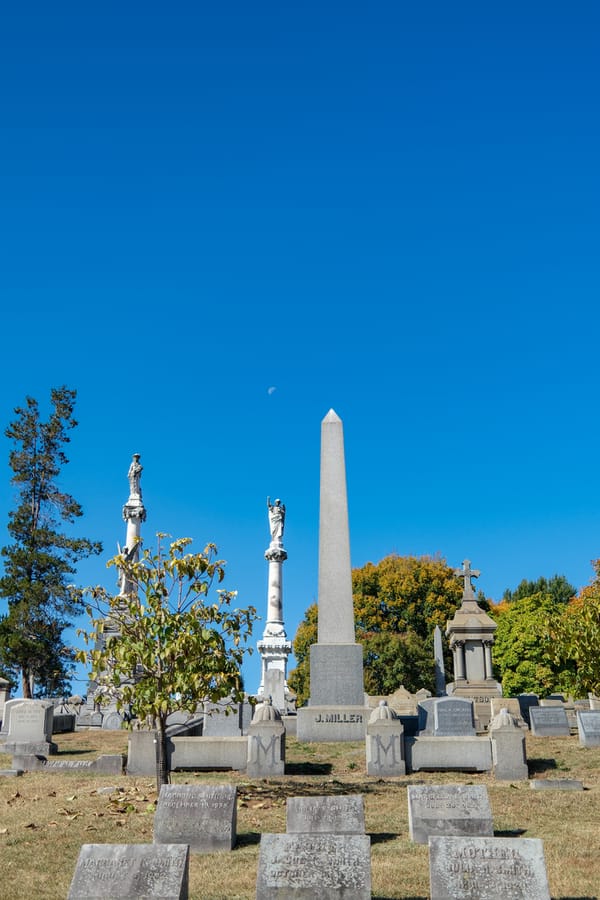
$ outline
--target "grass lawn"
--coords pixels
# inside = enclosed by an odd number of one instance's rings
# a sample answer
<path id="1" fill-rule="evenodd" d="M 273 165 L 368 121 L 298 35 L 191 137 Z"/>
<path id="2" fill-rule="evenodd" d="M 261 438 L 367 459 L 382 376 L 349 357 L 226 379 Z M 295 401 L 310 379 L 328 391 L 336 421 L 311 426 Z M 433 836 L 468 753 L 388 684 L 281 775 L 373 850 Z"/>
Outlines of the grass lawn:
<path id="1" fill-rule="evenodd" d="M 364 795 L 367 831 L 372 843 L 372 886 L 374 898 L 425 900 L 429 897 L 428 847 L 410 843 L 408 836 L 407 784 L 463 783 L 484 784 L 488 787 L 496 835 L 542 838 L 552 900 L 600 900 L 600 748 L 581 748 L 575 736 L 562 738 L 527 738 L 530 778 L 571 778 L 583 781 L 585 791 L 532 791 L 528 782 L 495 783 L 493 776 L 465 773 L 417 773 L 396 779 L 381 780 L 366 776 L 364 744 L 300 744 L 293 738 L 288 739 L 285 778 L 249 780 L 242 772 L 173 773 L 173 783 L 232 783 L 238 788 L 238 841 L 231 853 L 192 855 L 190 869 L 190 898 L 196 900 L 237 900 L 254 898 L 260 837 L 262 832 L 285 832 L 285 803 L 288 796 L 360 793 Z M 0 778 L 0 842 L 3 900 L 65 900 L 80 848 L 83 843 L 152 843 L 155 798 L 155 779 L 89 775 L 76 770 L 65 774 L 36 772 L 17 778 Z M 92 759 L 101 754 L 126 752 L 127 732 L 80 732 L 55 736 L 60 759 Z M 0 753 L 0 768 L 9 768 L 12 757 Z"/>

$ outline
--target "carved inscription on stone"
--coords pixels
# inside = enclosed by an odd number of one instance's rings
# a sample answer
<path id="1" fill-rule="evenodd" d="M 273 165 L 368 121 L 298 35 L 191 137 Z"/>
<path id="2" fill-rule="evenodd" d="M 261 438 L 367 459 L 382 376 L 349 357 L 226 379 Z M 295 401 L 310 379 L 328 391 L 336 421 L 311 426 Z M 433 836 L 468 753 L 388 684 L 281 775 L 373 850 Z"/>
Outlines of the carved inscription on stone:
<path id="1" fill-rule="evenodd" d="M 187 843 L 193 851 L 204 852 L 221 849 L 231 850 L 235 844 L 236 832 L 236 787 L 228 785 L 163 785 L 159 797 L 154 824 L 154 843 Z"/>
<path id="2" fill-rule="evenodd" d="M 274 900 L 293 896 L 312 897 L 343 898 L 347 900 L 368 900 L 371 896 L 370 839 L 367 835 L 301 834 L 262 834 L 260 846 L 256 897 L 260 900 Z"/>
<path id="3" fill-rule="evenodd" d="M 551 900 L 545 866 L 542 841 L 538 839 L 507 839 L 488 837 L 446 837 L 436 836 L 429 839 L 430 877 L 430 900 L 516 900 Z"/>
<path id="4" fill-rule="evenodd" d="M 287 833 L 318 833 L 365 834 L 364 804 L 362 795 L 346 795 L 337 797 L 301 797 L 287 798 Z"/>
<path id="5" fill-rule="evenodd" d="M 487 789 L 484 785 L 410 785 L 408 789 L 409 832 L 411 840 L 417 843 L 426 843 L 431 835 L 493 835 L 493 824 Z"/>
<path id="6" fill-rule="evenodd" d="M 82 846 L 67 900 L 87 900 L 92 897 L 110 897 L 137 900 L 141 897 L 158 898 L 165 900 L 183 900 L 187 897 L 189 854 L 188 847 L 184 845 L 115 845 L 90 844 Z"/>

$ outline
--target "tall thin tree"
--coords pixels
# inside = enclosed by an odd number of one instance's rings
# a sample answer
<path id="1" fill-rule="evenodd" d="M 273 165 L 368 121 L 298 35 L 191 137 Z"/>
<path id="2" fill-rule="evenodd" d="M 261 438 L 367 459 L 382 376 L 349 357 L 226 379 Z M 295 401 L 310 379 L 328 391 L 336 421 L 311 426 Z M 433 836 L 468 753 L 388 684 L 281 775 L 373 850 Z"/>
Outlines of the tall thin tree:
<path id="1" fill-rule="evenodd" d="M 64 386 L 50 390 L 51 412 L 46 422 L 42 420 L 37 400 L 27 396 L 24 406 L 15 408 L 16 419 L 7 426 L 5 434 L 14 444 L 8 460 L 13 473 L 11 480 L 18 493 L 17 507 L 9 513 L 8 531 L 13 542 L 1 550 L 4 561 L 4 573 L 0 580 L 0 596 L 8 599 L 8 613 L 0 619 L 0 665 L 15 677 L 20 676 L 23 697 L 32 698 L 36 683 L 42 692 L 58 692 L 67 687 L 73 655 L 63 641 L 63 631 L 78 611 L 68 587 L 79 561 L 102 550 L 101 544 L 82 537 L 70 537 L 61 530 L 62 522 L 72 523 L 82 515 L 82 508 L 74 498 L 59 487 L 58 479 L 68 460 L 62 447 L 70 441 L 69 433 L 77 424 L 73 414 L 77 392 Z"/>

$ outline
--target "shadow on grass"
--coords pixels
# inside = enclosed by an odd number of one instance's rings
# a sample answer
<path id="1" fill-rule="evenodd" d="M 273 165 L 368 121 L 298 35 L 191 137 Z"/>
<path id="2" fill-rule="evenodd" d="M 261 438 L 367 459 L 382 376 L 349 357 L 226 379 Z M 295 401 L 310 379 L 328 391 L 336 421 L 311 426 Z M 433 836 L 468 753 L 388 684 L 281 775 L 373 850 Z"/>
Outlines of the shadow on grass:
<path id="1" fill-rule="evenodd" d="M 396 833 L 386 832 L 376 833 L 370 832 L 368 834 L 371 840 L 371 844 L 385 843 L 386 842 L 395 840 L 399 835 Z"/>
<path id="2" fill-rule="evenodd" d="M 97 752 L 92 749 L 77 749 L 69 750 L 61 749 L 57 754 L 53 754 L 49 756 L 50 759 L 55 760 L 59 760 L 64 757 L 81 756 L 92 754 L 92 753 L 97 755 Z"/>
<path id="3" fill-rule="evenodd" d="M 533 774 L 557 769 L 557 764 L 555 759 L 551 758 L 546 759 L 542 758 L 528 759 L 528 765 L 529 775 Z"/>
<path id="4" fill-rule="evenodd" d="M 333 766 L 328 763 L 317 763 L 304 762 L 300 763 L 285 763 L 285 775 L 329 775 L 333 770 Z"/>
<path id="5" fill-rule="evenodd" d="M 255 832 L 251 832 L 247 833 L 238 833 L 236 839 L 235 849 L 241 849 L 250 846 L 259 845 L 261 840 L 261 833 Z"/>
<path id="6" fill-rule="evenodd" d="M 505 838 L 518 837 L 526 833 L 528 829 L 507 829 L 505 830 L 494 830 L 494 836 L 497 837 L 507 837 Z"/>

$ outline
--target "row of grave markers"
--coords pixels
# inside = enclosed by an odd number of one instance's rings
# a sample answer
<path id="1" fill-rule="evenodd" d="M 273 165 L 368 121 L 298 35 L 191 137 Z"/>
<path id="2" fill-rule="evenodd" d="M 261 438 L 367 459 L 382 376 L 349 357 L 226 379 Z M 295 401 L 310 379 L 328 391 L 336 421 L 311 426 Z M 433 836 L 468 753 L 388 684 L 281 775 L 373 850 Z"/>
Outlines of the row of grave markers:
<path id="1" fill-rule="evenodd" d="M 507 897 L 529 900 L 550 900 L 542 841 L 534 838 L 494 838 L 492 813 L 485 785 L 408 785 L 409 836 L 414 843 L 429 844 L 430 900 L 452 897 L 456 900 L 503 900 Z M 141 897 L 159 897 L 165 900 L 188 900 L 190 852 L 210 852 L 233 849 L 236 841 L 237 790 L 233 785 L 163 785 L 155 816 L 154 845 L 83 845 L 68 896 L 69 900 L 108 897 L 130 900 Z M 366 900 L 371 897 L 370 837 L 366 834 L 363 798 L 362 794 L 319 797 L 295 797 L 287 800 L 285 833 L 261 835 L 256 888 L 257 900 L 282 900 L 289 897 L 342 898 L 346 900 Z"/>

